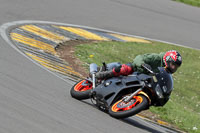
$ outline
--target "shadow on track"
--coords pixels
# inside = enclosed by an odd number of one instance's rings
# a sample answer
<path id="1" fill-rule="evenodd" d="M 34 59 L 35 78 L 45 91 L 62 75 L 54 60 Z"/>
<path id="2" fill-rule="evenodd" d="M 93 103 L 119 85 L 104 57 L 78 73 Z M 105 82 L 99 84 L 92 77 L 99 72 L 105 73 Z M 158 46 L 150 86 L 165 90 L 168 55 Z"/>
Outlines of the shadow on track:
<path id="1" fill-rule="evenodd" d="M 163 133 L 159 131 L 150 127 L 140 123 L 133 119 L 129 118 L 125 118 L 123 119 L 116 119 L 118 120 L 125 123 L 133 126 L 147 131 L 151 133 Z M 97 109 L 99 109 L 95 106 L 93 105 L 95 104 L 93 104 L 88 101 L 80 101 L 91 106 Z"/>
<path id="2" fill-rule="evenodd" d="M 138 122 L 137 121 L 130 118 L 123 118 L 125 119 L 121 119 L 121 121 L 131 125 L 138 128 L 145 130 L 152 133 L 161 133 L 163 132 L 157 131 L 157 130 L 150 127 L 144 125 Z"/>

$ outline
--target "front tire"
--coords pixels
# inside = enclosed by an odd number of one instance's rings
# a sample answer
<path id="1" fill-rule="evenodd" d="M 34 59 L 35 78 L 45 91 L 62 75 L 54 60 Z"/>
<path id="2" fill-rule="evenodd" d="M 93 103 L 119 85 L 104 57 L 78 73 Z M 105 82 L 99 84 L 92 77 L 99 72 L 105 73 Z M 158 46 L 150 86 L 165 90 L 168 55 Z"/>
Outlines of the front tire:
<path id="1" fill-rule="evenodd" d="M 92 83 L 87 80 L 81 80 L 75 84 L 71 89 L 70 93 L 73 98 L 80 100 L 82 100 L 90 98 L 90 97 L 89 95 L 92 89 Z"/>
<path id="2" fill-rule="evenodd" d="M 116 101 L 109 109 L 109 114 L 113 117 L 117 118 L 118 119 L 129 117 L 136 114 L 145 109 L 149 106 L 148 100 L 145 96 L 141 95 L 137 95 L 139 96 L 135 96 L 127 103 L 126 104 L 123 100 L 122 102 L 122 97 L 121 100 Z"/>

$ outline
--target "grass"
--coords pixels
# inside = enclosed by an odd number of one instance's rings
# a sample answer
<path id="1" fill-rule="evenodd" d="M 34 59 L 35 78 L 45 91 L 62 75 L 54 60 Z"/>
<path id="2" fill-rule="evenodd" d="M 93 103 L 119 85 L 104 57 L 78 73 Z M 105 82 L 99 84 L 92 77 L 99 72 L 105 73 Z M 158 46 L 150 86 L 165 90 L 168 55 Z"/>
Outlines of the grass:
<path id="1" fill-rule="evenodd" d="M 171 98 L 168 102 L 164 107 L 151 107 L 150 111 L 154 113 L 159 114 L 160 118 L 168 122 L 177 126 L 181 129 L 188 132 L 195 133 L 200 133 L 200 73 L 200 51 L 191 49 L 158 42 L 154 42 L 151 44 L 140 43 L 108 42 L 97 42 L 99 43 L 87 44 L 82 44 L 75 47 L 76 51 L 75 52 L 76 56 L 81 59 L 84 63 L 84 67 L 88 67 L 90 63 L 94 62 L 99 65 L 104 61 L 107 63 L 112 62 L 119 62 L 123 63 L 132 62 L 135 57 L 140 54 L 151 53 L 158 53 L 174 49 L 180 52 L 183 58 L 183 64 L 175 74 L 173 74 L 174 80 L 174 89 L 172 93 Z"/>
<path id="2" fill-rule="evenodd" d="M 173 0 L 176 1 L 181 2 L 187 4 L 198 7 L 200 7 L 200 0 Z"/>

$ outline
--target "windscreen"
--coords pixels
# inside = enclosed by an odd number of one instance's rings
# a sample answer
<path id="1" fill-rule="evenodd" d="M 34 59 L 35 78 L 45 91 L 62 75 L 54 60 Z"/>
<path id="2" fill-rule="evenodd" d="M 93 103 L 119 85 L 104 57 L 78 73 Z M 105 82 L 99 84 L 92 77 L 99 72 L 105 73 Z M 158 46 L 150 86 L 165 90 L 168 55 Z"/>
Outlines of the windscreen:
<path id="1" fill-rule="evenodd" d="M 159 84 L 161 89 L 163 90 L 164 94 L 165 94 L 169 95 L 173 89 L 173 79 L 171 74 L 166 71 L 163 67 L 160 67 L 158 68 L 160 72 L 156 75 L 157 81 L 158 79 L 158 84 Z"/>

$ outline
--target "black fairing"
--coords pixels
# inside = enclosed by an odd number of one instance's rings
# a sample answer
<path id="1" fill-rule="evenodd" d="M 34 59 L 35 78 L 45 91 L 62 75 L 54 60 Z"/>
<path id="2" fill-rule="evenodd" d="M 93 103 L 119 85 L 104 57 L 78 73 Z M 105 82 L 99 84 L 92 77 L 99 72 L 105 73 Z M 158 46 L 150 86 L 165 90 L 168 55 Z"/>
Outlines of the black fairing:
<path id="1" fill-rule="evenodd" d="M 109 106 L 111 105 L 113 101 L 119 93 L 126 89 L 128 90 L 130 88 L 136 88 L 136 89 L 141 87 L 141 82 L 139 78 L 140 77 L 135 74 L 137 73 L 135 73 L 132 75 L 119 77 L 115 77 L 104 81 L 105 82 L 96 87 L 93 91 L 96 95 L 98 103 L 99 102 L 101 102 L 106 105 L 104 106 Z"/>
<path id="2" fill-rule="evenodd" d="M 155 91 L 156 86 L 159 85 L 163 93 L 164 98 L 160 99 L 157 99 L 158 105 L 159 106 L 163 106 L 169 99 L 169 97 L 173 89 L 173 79 L 171 74 L 166 71 L 163 67 L 160 67 L 158 68 L 160 72 L 157 75 L 156 73 L 156 77 L 158 81 L 158 82 L 154 84 L 154 87 L 153 87 Z"/>
<path id="3" fill-rule="evenodd" d="M 163 90 L 164 94 L 167 95 L 171 94 L 171 92 L 173 89 L 173 79 L 171 74 L 166 71 L 163 67 L 159 67 L 158 70 L 159 68 L 160 73 L 156 75 L 156 76 L 158 80 L 158 82 L 160 86 Z"/>
<path id="4" fill-rule="evenodd" d="M 94 94 L 96 98 L 97 104 L 103 106 L 105 109 L 108 108 L 119 95 L 117 94 L 123 95 L 122 91 L 123 92 L 126 92 L 126 94 L 131 93 L 136 90 L 139 88 L 142 88 L 146 81 L 148 81 L 147 83 L 153 84 L 152 85 L 154 93 L 154 105 L 157 106 L 163 106 L 169 99 L 170 94 L 173 89 L 173 81 L 172 76 L 170 73 L 166 72 L 164 68 L 160 67 L 158 68 L 160 72 L 157 75 L 156 73 L 157 82 L 153 82 L 152 76 L 148 76 L 150 75 L 136 73 L 136 72 L 131 75 L 127 76 L 114 77 L 110 79 L 105 80 L 104 82 L 99 85 L 93 90 L 93 94 Z M 158 86 L 161 88 L 163 96 L 165 96 L 163 98 L 159 98 L 156 94 L 156 89 L 155 91 L 156 86 Z M 131 91 L 133 91 L 132 92 L 128 92 Z"/>

